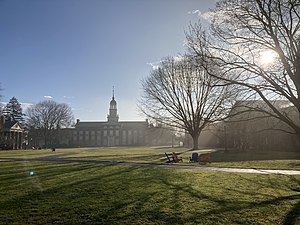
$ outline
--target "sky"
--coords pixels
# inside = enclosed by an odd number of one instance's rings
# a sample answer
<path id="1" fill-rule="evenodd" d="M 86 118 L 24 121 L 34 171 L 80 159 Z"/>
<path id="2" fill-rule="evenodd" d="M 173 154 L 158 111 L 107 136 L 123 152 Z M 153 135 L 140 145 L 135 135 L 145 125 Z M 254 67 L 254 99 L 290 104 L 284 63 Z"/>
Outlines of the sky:
<path id="1" fill-rule="evenodd" d="M 72 109 L 75 118 L 84 121 L 106 121 L 113 88 L 115 89 L 115 96 L 118 106 L 118 112 L 121 121 L 144 120 L 145 116 L 140 114 L 137 107 L 138 100 L 142 94 L 141 81 L 149 75 L 153 64 L 158 63 L 163 57 L 174 56 L 184 53 L 185 31 L 190 23 L 196 22 L 200 19 L 199 12 L 203 13 L 214 7 L 216 0 L 0 0 L 0 68 L 1 102 L 8 102 L 12 97 L 16 97 L 23 107 L 50 99 L 60 103 L 67 103 Z"/>

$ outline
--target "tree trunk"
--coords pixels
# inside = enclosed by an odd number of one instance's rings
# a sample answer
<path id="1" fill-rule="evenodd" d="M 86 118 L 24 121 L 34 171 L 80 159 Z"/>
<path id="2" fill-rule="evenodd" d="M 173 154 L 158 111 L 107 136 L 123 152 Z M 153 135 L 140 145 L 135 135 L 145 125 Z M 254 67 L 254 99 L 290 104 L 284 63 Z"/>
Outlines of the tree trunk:
<path id="1" fill-rule="evenodd" d="M 198 141 L 200 134 L 194 134 L 192 135 L 193 143 L 193 150 L 197 150 L 198 148 Z"/>

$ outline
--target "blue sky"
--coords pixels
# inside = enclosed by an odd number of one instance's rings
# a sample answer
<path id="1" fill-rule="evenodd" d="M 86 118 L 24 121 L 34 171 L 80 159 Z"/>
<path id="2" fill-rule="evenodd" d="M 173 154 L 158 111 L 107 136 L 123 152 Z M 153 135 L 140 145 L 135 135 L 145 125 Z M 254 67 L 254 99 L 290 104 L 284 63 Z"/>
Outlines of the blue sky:
<path id="1" fill-rule="evenodd" d="M 199 17 L 195 10 L 206 11 L 214 6 L 215 0 L 17 0 L 0 0 L 0 77 L 2 102 L 7 102 L 14 96 L 25 105 L 29 103 L 33 104 L 51 97 L 54 101 L 68 103 L 73 110 L 75 118 L 84 121 L 105 121 L 112 94 L 112 89 L 114 85 L 120 120 L 141 120 L 145 118 L 138 113 L 136 104 L 142 92 L 141 87 L 141 80 L 147 76 L 151 70 L 151 63 L 156 63 L 163 57 L 176 55 L 184 52 L 185 47 L 183 45 L 185 38 L 184 32 L 190 23 L 198 21 Z"/>

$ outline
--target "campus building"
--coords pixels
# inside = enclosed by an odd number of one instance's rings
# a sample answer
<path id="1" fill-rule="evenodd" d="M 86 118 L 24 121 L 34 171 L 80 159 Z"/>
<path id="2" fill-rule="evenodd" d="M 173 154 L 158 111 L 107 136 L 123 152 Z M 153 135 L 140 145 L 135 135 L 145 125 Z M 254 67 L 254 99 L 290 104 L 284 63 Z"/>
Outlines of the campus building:
<path id="1" fill-rule="evenodd" d="M 173 131 L 161 125 L 154 125 L 149 123 L 148 120 L 140 121 L 120 121 L 117 108 L 117 103 L 113 94 L 112 98 L 109 105 L 109 112 L 106 121 L 98 121 L 88 122 L 77 120 L 75 126 L 70 128 L 60 129 L 59 132 L 48 145 L 59 147 L 102 147 L 125 146 L 161 146 L 172 145 Z M 30 130 L 29 135 L 29 143 L 30 147 L 50 147 L 44 145 L 45 141 L 40 135 L 40 130 Z"/>
<path id="2" fill-rule="evenodd" d="M 146 132 L 148 125 L 147 121 L 119 121 L 119 116 L 117 110 L 117 103 L 113 95 L 110 102 L 109 113 L 107 117 L 107 121 L 99 122 L 81 122 L 78 118 L 75 127 L 72 131 L 72 145 L 77 146 L 109 146 L 107 147 L 116 146 L 131 146 L 144 145 L 147 143 L 147 139 Z"/>
<path id="3" fill-rule="evenodd" d="M 249 100 L 247 101 L 240 101 L 235 104 L 231 111 L 228 119 L 226 120 L 211 124 L 203 130 L 199 138 L 199 146 L 204 147 L 225 148 L 229 149 L 246 150 L 271 151 L 297 151 L 300 147 L 300 142 L 289 126 L 280 120 L 272 116 L 267 113 L 268 107 L 263 101 L 255 100 Z M 296 110 L 286 101 L 279 100 L 271 102 L 277 109 L 286 114 L 295 122 L 300 123 Z M 192 143 L 191 139 L 188 135 L 186 143 Z M 266 112 L 256 110 L 262 107 Z"/>
<path id="4" fill-rule="evenodd" d="M 16 121 L 6 120 L 4 116 L 5 115 L 0 115 L 0 149 L 20 149 L 24 148 L 25 145 L 26 147 L 26 138 L 27 132 L 21 127 L 20 123 Z"/>

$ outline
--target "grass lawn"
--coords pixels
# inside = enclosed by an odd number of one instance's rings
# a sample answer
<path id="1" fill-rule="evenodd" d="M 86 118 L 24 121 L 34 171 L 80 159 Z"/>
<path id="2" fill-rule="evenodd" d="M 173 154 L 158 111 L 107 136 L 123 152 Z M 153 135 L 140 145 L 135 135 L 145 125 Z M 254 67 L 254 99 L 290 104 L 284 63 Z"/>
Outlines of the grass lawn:
<path id="1" fill-rule="evenodd" d="M 186 148 L 181 148 L 141 147 L 118 147 L 114 148 L 80 148 L 58 149 L 54 153 L 49 150 L 18 150 L 0 151 L 0 158 L 25 158 L 30 159 L 51 156 L 60 156 L 60 158 L 75 159 L 97 161 L 137 162 L 142 163 L 155 163 L 160 164 L 166 162 L 165 152 L 181 152 L 180 157 L 184 159 L 184 164 L 197 166 L 201 166 L 203 164 L 195 163 L 190 163 L 189 159 L 192 153 Z M 300 170 L 300 153 L 294 152 L 238 152 L 232 151 L 224 152 L 221 151 L 212 153 L 212 163 L 205 164 L 205 166 L 223 167 L 242 168 L 267 169 L 277 169 Z"/>
<path id="2" fill-rule="evenodd" d="M 25 150 L 0 150 L 0 158 L 36 158 L 48 156 L 53 156 L 53 154 L 50 149 L 44 150 L 46 149 L 38 150 L 34 150 L 29 149 Z M 77 153 L 82 152 L 85 150 L 91 149 L 89 148 L 71 148 L 69 149 L 61 149 L 60 148 L 59 153 Z"/>
<path id="3" fill-rule="evenodd" d="M 245 174 L 220 172 L 132 166 L 101 165 L 74 163 L 42 162 L 26 161 L 18 162 L 0 161 L 0 224 L 126 224 L 300 224 L 300 176 Z M 98 152 L 90 152 L 86 149 L 59 150 L 54 154 L 67 153 L 76 153 L 77 159 L 93 156 L 101 159 Z M 0 158 L 11 157 L 13 153 L 17 157 L 25 153 L 26 157 L 36 158 L 34 152 L 43 156 L 42 151 L 30 151 L 25 152 L 19 151 L 12 152 L 0 151 Z M 102 149 L 104 155 L 118 159 L 123 156 L 126 160 L 126 151 L 116 148 L 113 152 L 108 149 Z M 142 154 L 141 149 L 132 149 L 127 152 L 129 156 Z M 156 155 L 165 152 L 161 149 L 154 149 Z M 47 155 L 51 154 L 50 150 L 43 152 Z M 148 149 L 146 154 L 150 154 L 152 150 Z"/>
<path id="4" fill-rule="evenodd" d="M 271 152 L 264 153 L 254 152 L 233 152 L 235 151 L 223 152 L 221 151 L 212 153 L 212 163 L 205 164 L 205 166 L 240 168 L 269 169 L 277 169 L 300 170 L 300 153 L 290 152 Z M 139 147 L 135 148 L 101 148 L 96 151 L 85 151 L 77 150 L 78 154 L 68 155 L 62 157 L 62 158 L 75 159 L 81 159 L 95 161 L 108 161 L 129 162 L 152 163 L 162 163 L 166 162 L 165 152 L 180 152 L 185 164 L 197 166 L 202 165 L 198 163 L 190 163 L 189 160 L 192 153 L 186 148 L 160 148 Z M 69 152 L 76 152 L 74 149 Z"/>

